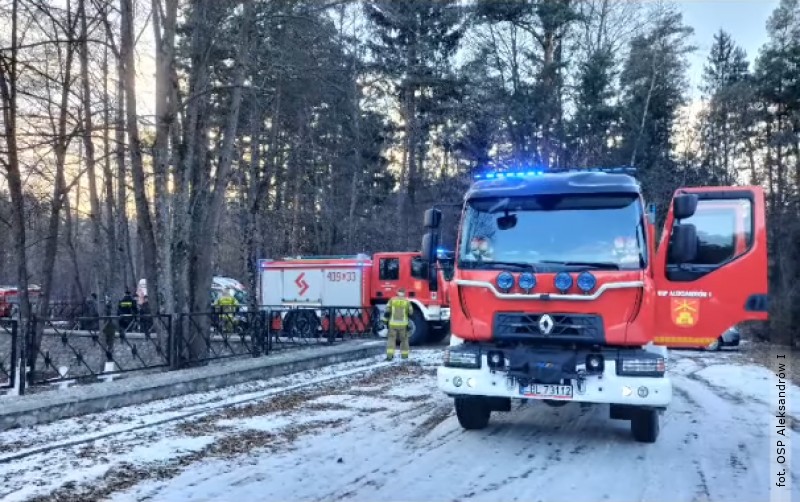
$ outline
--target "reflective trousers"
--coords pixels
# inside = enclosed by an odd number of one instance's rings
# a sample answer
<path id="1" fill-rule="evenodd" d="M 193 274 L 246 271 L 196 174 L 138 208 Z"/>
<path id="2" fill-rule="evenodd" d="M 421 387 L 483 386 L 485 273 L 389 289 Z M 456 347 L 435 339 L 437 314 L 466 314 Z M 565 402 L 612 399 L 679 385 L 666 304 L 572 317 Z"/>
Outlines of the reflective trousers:
<path id="1" fill-rule="evenodd" d="M 387 341 L 387 358 L 393 360 L 394 356 L 397 338 L 399 337 L 401 345 L 401 357 L 404 359 L 408 358 L 409 352 L 409 338 L 408 327 L 389 327 Z"/>

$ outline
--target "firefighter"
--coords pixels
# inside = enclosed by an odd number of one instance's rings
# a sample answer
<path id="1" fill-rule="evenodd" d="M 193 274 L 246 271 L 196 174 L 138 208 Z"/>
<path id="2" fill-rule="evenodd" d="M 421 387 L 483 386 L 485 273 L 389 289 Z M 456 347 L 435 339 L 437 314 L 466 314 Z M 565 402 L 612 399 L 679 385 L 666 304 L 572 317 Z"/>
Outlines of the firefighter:
<path id="1" fill-rule="evenodd" d="M 394 359 L 394 355 L 397 337 L 400 337 L 401 347 L 401 355 L 402 359 L 407 359 L 409 354 L 409 335 L 408 331 L 409 319 L 413 311 L 412 303 L 405 298 L 405 288 L 400 288 L 397 293 L 388 303 L 384 315 L 384 321 L 388 323 L 389 330 L 387 340 L 387 360 L 390 361 Z"/>
<path id="2" fill-rule="evenodd" d="M 120 318 L 120 328 L 124 331 L 128 331 L 133 328 L 134 317 L 138 312 L 137 305 L 133 298 L 133 297 L 129 290 L 126 290 L 124 296 L 118 303 L 117 314 Z"/>
<path id="3" fill-rule="evenodd" d="M 226 289 L 220 296 L 215 303 L 216 310 L 220 313 L 224 313 L 222 320 L 224 324 L 224 331 L 232 331 L 234 326 L 234 313 L 239 309 L 239 304 L 235 297 L 233 289 Z"/>

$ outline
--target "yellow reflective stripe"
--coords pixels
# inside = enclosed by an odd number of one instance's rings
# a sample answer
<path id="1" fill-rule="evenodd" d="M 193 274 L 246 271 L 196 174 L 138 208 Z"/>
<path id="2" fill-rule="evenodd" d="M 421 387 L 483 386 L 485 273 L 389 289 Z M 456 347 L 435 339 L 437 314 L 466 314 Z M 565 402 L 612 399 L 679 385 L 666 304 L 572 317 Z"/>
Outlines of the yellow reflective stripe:
<path id="1" fill-rule="evenodd" d="M 699 346 L 707 346 L 714 342 L 717 338 L 701 337 L 671 337 L 654 337 L 654 343 L 659 344 L 675 344 Z"/>

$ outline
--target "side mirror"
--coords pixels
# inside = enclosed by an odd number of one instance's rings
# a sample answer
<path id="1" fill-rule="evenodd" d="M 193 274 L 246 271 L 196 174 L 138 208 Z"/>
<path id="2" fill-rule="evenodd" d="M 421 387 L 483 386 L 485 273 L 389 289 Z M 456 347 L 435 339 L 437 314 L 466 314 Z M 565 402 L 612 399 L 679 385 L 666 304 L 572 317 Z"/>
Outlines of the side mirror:
<path id="1" fill-rule="evenodd" d="M 672 233 L 670 247 L 670 262 L 680 264 L 692 262 L 696 258 L 697 254 L 698 240 L 695 226 L 691 224 L 682 224 L 674 227 Z"/>
<path id="2" fill-rule="evenodd" d="M 427 263 L 435 263 L 435 251 L 436 247 L 435 238 L 433 231 L 427 231 L 423 236 L 421 250 L 421 258 Z"/>
<path id="3" fill-rule="evenodd" d="M 674 197 L 673 202 L 673 215 L 676 220 L 682 220 L 691 217 L 696 211 L 698 203 L 698 196 L 695 194 L 681 194 Z"/>
<path id="4" fill-rule="evenodd" d="M 438 229 L 441 223 L 442 213 L 438 210 L 433 208 L 425 211 L 424 218 L 423 226 L 428 229 Z"/>

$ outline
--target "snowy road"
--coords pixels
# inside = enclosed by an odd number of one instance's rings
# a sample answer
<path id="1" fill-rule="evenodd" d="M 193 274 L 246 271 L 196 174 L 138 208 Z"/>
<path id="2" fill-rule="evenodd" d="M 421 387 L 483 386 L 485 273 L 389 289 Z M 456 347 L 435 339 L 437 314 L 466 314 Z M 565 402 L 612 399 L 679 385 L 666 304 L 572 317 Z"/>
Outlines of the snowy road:
<path id="1" fill-rule="evenodd" d="M 231 501 L 280 500 L 360 500 L 612 501 L 752 501 L 769 499 L 772 422 L 767 403 L 775 376 L 766 368 L 743 364 L 736 353 L 674 353 L 670 365 L 675 387 L 675 400 L 662 419 L 662 432 L 656 445 L 634 443 L 627 422 L 609 420 L 607 408 L 551 407 L 536 403 L 492 416 L 490 427 L 482 431 L 462 431 L 454 415 L 451 401 L 435 389 L 435 370 L 440 351 L 415 351 L 413 365 L 388 365 L 376 359 L 351 363 L 266 382 L 255 382 L 223 391 L 195 395 L 24 430 L 0 433 L 0 500 Z M 800 487 L 799 421 L 793 434 L 794 484 Z M 43 451 L 62 440 L 79 443 Z M 792 414 L 800 419 L 800 406 L 793 401 Z M 800 400 L 797 386 L 791 395 Z"/>

